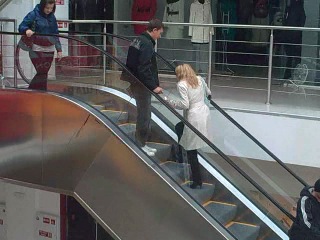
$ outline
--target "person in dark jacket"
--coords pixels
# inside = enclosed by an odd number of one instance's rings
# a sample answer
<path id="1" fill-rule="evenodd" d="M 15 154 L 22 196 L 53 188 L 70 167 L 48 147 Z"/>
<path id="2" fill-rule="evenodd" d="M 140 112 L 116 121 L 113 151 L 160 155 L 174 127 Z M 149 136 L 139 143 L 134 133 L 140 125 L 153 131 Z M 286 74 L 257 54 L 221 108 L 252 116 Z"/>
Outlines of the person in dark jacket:
<path id="1" fill-rule="evenodd" d="M 301 63 L 302 39 L 302 31 L 293 30 L 295 31 L 284 31 L 283 33 L 285 37 L 284 41 L 285 43 L 284 48 L 287 59 L 286 64 L 286 68 L 284 76 L 284 79 L 290 79 L 292 70 L 296 67 L 297 64 Z M 304 7 L 304 0 L 291 0 L 291 4 L 286 10 L 284 22 L 284 26 L 299 27 L 304 27 L 306 18 Z"/>
<path id="2" fill-rule="evenodd" d="M 154 156 L 157 149 L 149 148 L 146 144 L 150 131 L 151 109 L 151 93 L 141 85 L 141 83 L 147 87 L 151 91 L 157 94 L 161 94 L 163 90 L 159 86 L 158 71 L 154 47 L 155 47 L 155 40 L 159 39 L 163 31 L 163 25 L 161 21 L 157 19 L 152 19 L 147 26 L 147 31 L 143 33 L 132 42 L 129 48 L 126 65 L 132 73 L 140 82 L 131 84 L 131 91 L 136 100 L 137 110 L 137 118 L 135 138 L 138 144 L 149 156 Z"/>
<path id="3" fill-rule="evenodd" d="M 293 224 L 289 232 L 290 240 L 320 240 L 320 179 L 318 179 L 313 187 L 307 187 L 302 190 L 300 194 L 300 198 L 298 202 L 296 219 Z"/>
<path id="4" fill-rule="evenodd" d="M 62 51 L 61 44 L 58 37 L 50 36 L 34 36 L 33 37 L 34 33 L 45 34 L 58 34 L 58 27 L 56 19 L 54 14 L 56 7 L 55 0 L 41 0 L 40 4 L 36 5 L 33 11 L 29 12 L 25 17 L 19 26 L 19 32 L 26 34 L 27 37 L 32 37 L 33 44 L 32 49 L 29 53 L 30 58 L 36 70 L 36 74 L 29 85 L 29 89 L 47 90 L 47 80 L 49 71 L 54 57 L 54 52 L 56 48 L 57 52 L 57 57 L 60 58 L 62 57 Z"/>

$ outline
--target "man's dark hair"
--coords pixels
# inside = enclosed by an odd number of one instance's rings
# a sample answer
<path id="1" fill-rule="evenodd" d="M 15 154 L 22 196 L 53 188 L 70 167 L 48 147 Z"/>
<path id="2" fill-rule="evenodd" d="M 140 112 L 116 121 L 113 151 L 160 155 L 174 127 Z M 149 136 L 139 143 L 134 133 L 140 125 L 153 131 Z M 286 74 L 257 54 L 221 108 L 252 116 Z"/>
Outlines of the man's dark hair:
<path id="1" fill-rule="evenodd" d="M 158 30 L 162 28 L 164 28 L 164 26 L 161 20 L 157 19 L 153 19 L 151 20 L 150 20 L 148 24 L 147 29 L 148 32 L 152 32 L 154 28 L 155 29 L 156 28 Z"/>
<path id="2" fill-rule="evenodd" d="M 53 11 L 51 12 L 55 13 L 56 7 L 56 1 L 54 0 L 41 0 L 40 3 L 40 8 L 43 13 L 45 7 L 46 7 L 47 4 L 54 4 Z"/>

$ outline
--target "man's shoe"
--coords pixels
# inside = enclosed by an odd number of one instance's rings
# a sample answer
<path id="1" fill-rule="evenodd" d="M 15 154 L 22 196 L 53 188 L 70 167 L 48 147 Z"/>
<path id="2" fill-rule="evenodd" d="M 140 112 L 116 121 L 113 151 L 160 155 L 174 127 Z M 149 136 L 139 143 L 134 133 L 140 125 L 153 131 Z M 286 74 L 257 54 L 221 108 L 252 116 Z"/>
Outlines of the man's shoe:
<path id="1" fill-rule="evenodd" d="M 142 150 L 148 155 L 152 157 L 155 156 L 155 153 L 150 151 L 147 147 L 146 144 L 143 148 L 142 146 Z"/>
<path id="2" fill-rule="evenodd" d="M 149 151 L 155 153 L 157 152 L 157 149 L 149 147 L 150 146 L 145 145 L 145 146 L 148 150 Z"/>

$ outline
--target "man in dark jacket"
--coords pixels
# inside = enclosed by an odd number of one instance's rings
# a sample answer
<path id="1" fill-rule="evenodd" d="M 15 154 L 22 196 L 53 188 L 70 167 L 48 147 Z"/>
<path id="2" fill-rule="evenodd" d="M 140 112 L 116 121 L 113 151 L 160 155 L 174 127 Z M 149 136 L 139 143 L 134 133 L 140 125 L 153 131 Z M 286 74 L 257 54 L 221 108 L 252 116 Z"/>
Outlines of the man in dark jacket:
<path id="1" fill-rule="evenodd" d="M 290 240 L 320 240 L 320 179 L 318 179 L 313 187 L 307 187 L 302 190 L 300 194 L 300 198 L 298 202 L 297 209 L 297 214 L 296 219 L 289 231 Z"/>
<path id="2" fill-rule="evenodd" d="M 296 67 L 297 64 L 301 63 L 302 39 L 302 31 L 292 30 L 294 31 L 284 31 L 284 35 L 285 37 L 284 42 L 287 43 L 284 47 L 287 58 L 286 68 L 284 76 L 284 79 L 290 79 L 292 74 L 291 75 L 292 70 Z M 291 0 L 290 6 L 286 10 L 284 22 L 284 26 L 300 27 L 304 27 L 306 18 L 304 7 L 304 0 Z"/>
<path id="3" fill-rule="evenodd" d="M 132 74 L 136 76 L 140 82 L 131 84 L 131 90 L 136 100 L 137 110 L 137 117 L 135 138 L 139 146 L 150 156 L 154 156 L 157 149 L 149 148 L 146 144 L 150 131 L 151 109 L 151 94 L 145 87 L 157 94 L 161 94 L 163 89 L 159 86 L 158 71 L 155 53 L 154 49 L 156 40 L 160 38 L 163 31 L 163 25 L 161 21 L 157 19 L 152 19 L 147 26 L 147 31 L 143 33 L 132 42 L 129 48 L 126 65 L 131 70 Z"/>

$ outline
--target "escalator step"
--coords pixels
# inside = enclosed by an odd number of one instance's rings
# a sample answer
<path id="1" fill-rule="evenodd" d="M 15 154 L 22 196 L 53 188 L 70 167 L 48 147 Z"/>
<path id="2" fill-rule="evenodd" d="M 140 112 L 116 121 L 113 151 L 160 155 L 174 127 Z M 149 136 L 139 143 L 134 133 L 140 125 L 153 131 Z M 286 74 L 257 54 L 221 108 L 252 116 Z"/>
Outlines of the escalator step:
<path id="1" fill-rule="evenodd" d="M 123 131 L 132 139 L 134 140 L 135 138 L 135 134 L 136 124 L 127 123 L 123 124 L 119 125 L 119 126 L 122 130 Z"/>
<path id="2" fill-rule="evenodd" d="M 157 153 L 155 154 L 155 158 L 158 163 L 166 161 L 169 159 L 171 152 L 171 145 L 162 143 L 152 142 L 147 142 L 147 145 L 150 147 L 157 149 Z"/>
<path id="3" fill-rule="evenodd" d="M 232 222 L 227 228 L 237 239 L 250 240 L 257 240 L 259 233 L 260 230 L 260 226 L 253 225 L 236 222 Z"/>
<path id="4" fill-rule="evenodd" d="M 117 111 L 111 110 L 101 110 L 102 113 L 108 117 L 112 121 L 117 124 L 122 123 L 124 123 L 128 121 L 128 112 Z"/>
<path id="5" fill-rule="evenodd" d="M 213 216 L 221 223 L 224 225 L 229 222 L 233 220 L 236 215 L 237 210 L 237 206 L 233 204 L 231 204 L 220 202 L 215 202 L 211 201 L 205 205 L 205 207 L 211 214 Z"/>
<path id="6" fill-rule="evenodd" d="M 96 104 L 91 104 L 93 107 L 100 111 L 104 110 L 105 108 L 105 106 L 104 105 Z"/>
<path id="7" fill-rule="evenodd" d="M 184 183 L 182 186 L 198 203 L 203 204 L 211 200 L 212 197 L 214 192 L 215 186 L 214 184 L 204 183 L 203 182 L 202 188 L 192 189 L 189 186 L 190 182 L 186 182 L 188 183 Z"/>
<path id="8" fill-rule="evenodd" d="M 185 171 L 189 171 L 189 168 L 187 164 L 178 163 L 169 161 L 162 164 L 161 165 L 162 168 L 178 183 L 181 184 L 186 181 L 185 176 Z"/>

